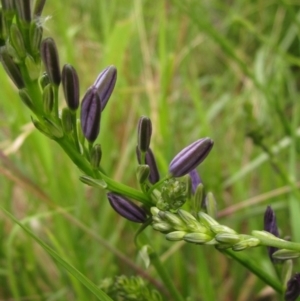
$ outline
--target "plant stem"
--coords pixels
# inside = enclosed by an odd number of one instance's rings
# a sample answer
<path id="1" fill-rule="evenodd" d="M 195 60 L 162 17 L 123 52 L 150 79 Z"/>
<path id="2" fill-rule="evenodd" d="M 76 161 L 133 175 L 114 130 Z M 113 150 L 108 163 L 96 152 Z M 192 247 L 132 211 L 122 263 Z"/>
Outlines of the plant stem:
<path id="1" fill-rule="evenodd" d="M 283 286 L 282 285 L 279 280 L 276 279 L 269 274 L 253 260 L 247 256 L 248 255 L 242 253 L 238 253 L 232 250 L 228 249 L 224 250 L 219 251 L 226 254 L 238 262 L 242 265 L 249 270 L 264 282 L 270 286 L 280 294 L 283 294 L 284 290 Z"/>

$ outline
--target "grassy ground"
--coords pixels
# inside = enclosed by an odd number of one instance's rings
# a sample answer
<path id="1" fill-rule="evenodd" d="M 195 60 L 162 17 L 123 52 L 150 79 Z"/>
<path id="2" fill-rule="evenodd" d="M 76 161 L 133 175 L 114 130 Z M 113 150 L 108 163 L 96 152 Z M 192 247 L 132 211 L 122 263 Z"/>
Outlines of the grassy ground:
<path id="1" fill-rule="evenodd" d="M 151 118 L 154 130 L 152 143 L 162 175 L 167 172 L 168 164 L 177 151 L 200 137 L 210 137 L 216 142 L 213 151 L 199 169 L 206 190 L 214 192 L 218 205 L 221 222 L 245 234 L 263 228 L 263 213 L 268 204 L 275 208 L 282 236 L 291 236 L 294 241 L 300 241 L 300 200 L 297 196 L 298 192 L 289 190 L 289 183 L 298 179 L 299 146 L 299 76 L 300 56 L 299 49 L 300 15 L 298 3 L 284 0 L 254 1 L 189 0 L 185 1 L 139 1 L 53 0 L 47 2 L 44 13 L 45 35 L 54 37 L 58 46 L 61 63 L 71 63 L 78 69 L 82 96 L 103 68 L 113 63 L 118 69 L 118 79 L 115 91 L 103 115 L 99 140 L 103 149 L 102 165 L 111 177 L 136 187 L 135 167 L 136 124 L 139 117 L 145 115 Z M 16 92 L 1 67 L 0 72 L 1 89 L 0 166 L 1 199 L 6 208 L 94 283 L 99 285 L 104 278 L 116 275 L 144 275 L 164 295 L 165 291 L 154 269 L 145 267 L 138 255 L 133 240 L 137 227 L 116 215 L 109 205 L 103 191 L 86 187 L 78 180 L 80 173 L 58 146 L 35 130 L 30 121 L 30 113 L 20 101 Z M 148 236 L 181 293 L 192 300 L 244 301 L 249 300 L 281 300 L 278 296 L 247 270 L 209 246 L 187 245 L 167 242 L 162 235 L 148 228 Z M 37 244 L 5 216 L 0 214 L 0 300 L 96 300 L 94 295 L 57 263 Z M 273 271 L 265 249 L 259 248 L 245 252 L 268 270 Z M 266 154 L 269 150 L 272 155 L 271 161 Z M 295 261 L 295 272 L 300 265 Z"/>

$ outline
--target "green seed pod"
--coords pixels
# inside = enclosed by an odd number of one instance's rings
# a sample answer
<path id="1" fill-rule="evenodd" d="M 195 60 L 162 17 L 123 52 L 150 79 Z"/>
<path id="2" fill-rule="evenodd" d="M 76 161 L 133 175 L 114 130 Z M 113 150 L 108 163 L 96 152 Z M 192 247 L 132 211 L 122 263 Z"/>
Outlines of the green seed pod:
<path id="1" fill-rule="evenodd" d="M 61 116 L 63 131 L 67 134 L 71 134 L 73 130 L 74 125 L 73 123 L 73 119 L 72 112 L 67 108 L 63 108 L 62 113 L 62 118 Z"/>
<path id="2" fill-rule="evenodd" d="M 1 50 L 1 61 L 4 68 L 6 72 L 11 79 L 17 87 L 19 89 L 21 89 L 25 87 L 25 84 L 23 79 L 19 68 L 8 53 L 7 49 L 6 48 Z"/>
<path id="3" fill-rule="evenodd" d="M 19 90 L 19 95 L 22 101 L 31 111 L 35 111 L 35 108 L 31 98 L 28 93 L 26 89 L 23 89 Z"/>
<path id="4" fill-rule="evenodd" d="M 215 233 L 216 234 L 223 233 L 234 234 L 238 233 L 236 231 L 224 225 L 216 224 L 218 225 L 211 225 L 210 227 L 211 231 Z"/>
<path id="5" fill-rule="evenodd" d="M 95 144 L 92 149 L 91 151 L 90 160 L 91 165 L 94 169 L 98 169 L 100 165 L 102 154 L 101 145 L 99 144 Z"/>
<path id="6" fill-rule="evenodd" d="M 22 34 L 19 28 L 16 24 L 12 24 L 10 28 L 10 42 L 16 53 L 19 59 L 24 59 L 26 55 L 26 51 L 24 42 Z"/>
<path id="7" fill-rule="evenodd" d="M 49 84 L 50 84 L 50 80 L 48 74 L 44 72 L 40 78 L 39 79 L 39 84 L 42 90 L 44 90 L 45 87 Z"/>
<path id="8" fill-rule="evenodd" d="M 44 117 L 44 121 L 46 126 L 48 129 L 48 130 L 52 135 L 54 137 L 57 139 L 59 139 L 63 137 L 64 135 L 63 131 L 61 127 L 55 123 L 50 119 L 46 117 Z"/>
<path id="9" fill-rule="evenodd" d="M 39 78 L 40 74 L 40 61 L 36 62 L 34 60 L 30 55 L 27 55 L 25 59 L 25 63 L 28 73 L 29 76 L 32 81 L 33 81 Z"/>
<path id="10" fill-rule="evenodd" d="M 183 237 L 188 233 L 184 231 L 174 231 L 172 232 L 171 232 L 166 235 L 166 239 L 172 241 L 178 241 L 183 240 Z"/>
<path id="11" fill-rule="evenodd" d="M 38 25 L 37 23 L 31 23 L 30 26 L 29 34 L 29 38 L 31 54 L 32 56 L 36 57 L 39 55 L 40 49 L 43 33 L 43 27 Z"/>
<path id="12" fill-rule="evenodd" d="M 282 262 L 282 266 L 281 277 L 283 285 L 285 288 L 287 285 L 287 283 L 292 276 L 293 268 L 293 262 L 290 258 L 289 260 L 284 260 L 286 261 Z"/>
<path id="13" fill-rule="evenodd" d="M 153 216 L 157 216 L 159 214 L 160 210 L 156 207 L 151 207 L 150 211 Z"/>
<path id="14" fill-rule="evenodd" d="M 240 242 L 240 236 L 236 234 L 230 233 L 220 233 L 216 235 L 215 238 L 219 243 L 231 244 L 235 244 L 239 242 Z"/>
<path id="15" fill-rule="evenodd" d="M 210 227 L 215 225 L 219 225 L 219 223 L 212 218 L 212 217 L 205 213 L 201 211 L 197 213 L 199 217 L 201 222 L 207 226 Z"/>
<path id="16" fill-rule="evenodd" d="M 138 165 L 136 173 L 138 182 L 140 185 L 144 184 L 148 179 L 150 172 L 150 167 L 147 165 Z"/>
<path id="17" fill-rule="evenodd" d="M 169 224 L 165 222 L 161 222 L 159 223 L 155 223 L 152 225 L 153 229 L 161 232 L 168 232 L 172 230 L 173 230 L 172 226 Z"/>
<path id="18" fill-rule="evenodd" d="M 48 137 L 49 138 L 54 140 L 58 138 L 49 130 L 48 126 L 41 122 L 32 118 L 31 117 L 32 122 L 36 128 L 37 129 L 42 133 Z"/>
<path id="19" fill-rule="evenodd" d="M 204 189 L 204 185 L 201 183 L 200 183 L 195 190 L 194 195 L 194 197 L 192 199 L 192 209 L 193 213 L 196 213 L 200 211 L 201 206 L 203 202 Z"/>
<path id="20" fill-rule="evenodd" d="M 85 184 L 89 185 L 90 186 L 98 188 L 105 189 L 107 188 L 107 186 L 106 182 L 102 179 L 95 179 L 85 175 L 79 177 L 79 180 Z"/>
<path id="21" fill-rule="evenodd" d="M 232 248 L 235 251 L 241 251 L 250 248 L 258 246 L 260 244 L 260 240 L 256 238 L 250 238 L 243 240 L 238 243 L 233 245 Z"/>
<path id="22" fill-rule="evenodd" d="M 44 111 L 46 114 L 47 115 L 51 114 L 52 111 L 54 106 L 54 95 L 53 86 L 50 84 L 46 86 L 43 92 L 43 103 Z"/>
<path id="23" fill-rule="evenodd" d="M 294 259 L 300 257 L 300 252 L 298 251 L 285 249 L 281 249 L 273 253 L 272 257 L 275 259 L 284 260 Z"/>
<path id="24" fill-rule="evenodd" d="M 183 221 L 184 221 L 186 225 L 188 230 L 192 232 L 210 233 L 209 229 L 207 228 L 196 220 L 195 217 L 188 212 L 184 210 L 179 209 L 178 212 L 178 214 Z"/>
<path id="25" fill-rule="evenodd" d="M 186 226 L 184 223 L 177 215 L 167 211 L 161 211 L 160 210 L 159 215 L 161 218 L 163 220 L 167 222 L 172 225 L 175 230 L 179 230 L 183 231 L 186 230 Z"/>
<path id="26" fill-rule="evenodd" d="M 200 244 L 204 244 L 208 242 L 214 238 L 206 234 L 202 233 L 189 233 L 184 236 L 184 240 L 188 242 L 196 243 Z"/>
<path id="27" fill-rule="evenodd" d="M 204 202 L 203 206 L 206 210 L 208 215 L 209 215 L 214 218 L 218 217 L 217 216 L 217 204 L 213 195 L 210 191 L 206 196 Z"/>

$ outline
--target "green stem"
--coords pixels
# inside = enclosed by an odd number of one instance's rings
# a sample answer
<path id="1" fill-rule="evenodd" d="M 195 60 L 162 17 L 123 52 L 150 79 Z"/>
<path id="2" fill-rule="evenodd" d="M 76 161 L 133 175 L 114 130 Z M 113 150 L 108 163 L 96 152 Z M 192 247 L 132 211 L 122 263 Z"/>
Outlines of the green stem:
<path id="1" fill-rule="evenodd" d="M 282 285 L 279 280 L 276 279 L 266 272 L 264 268 L 263 268 L 248 256 L 244 254 L 235 252 L 235 251 L 228 249 L 225 250 L 219 251 L 226 254 L 238 262 L 246 268 L 271 287 L 280 294 L 284 294 L 284 289 Z"/>
<path id="2" fill-rule="evenodd" d="M 143 244 L 146 244 L 148 247 L 148 252 L 151 262 L 155 268 L 161 279 L 168 290 L 171 296 L 171 300 L 178 301 L 185 301 L 183 297 L 179 292 L 175 286 L 170 276 L 167 272 L 165 267 L 157 254 L 150 245 L 149 239 L 148 238 L 144 232 L 139 238 L 143 240 Z"/>
<path id="3" fill-rule="evenodd" d="M 273 238 L 271 234 L 265 234 L 264 232 L 260 231 L 252 231 L 252 235 L 260 240 L 260 245 L 275 247 L 281 249 L 286 249 L 300 252 L 300 244 L 298 243 L 288 241 L 278 238 L 274 236 Z"/>

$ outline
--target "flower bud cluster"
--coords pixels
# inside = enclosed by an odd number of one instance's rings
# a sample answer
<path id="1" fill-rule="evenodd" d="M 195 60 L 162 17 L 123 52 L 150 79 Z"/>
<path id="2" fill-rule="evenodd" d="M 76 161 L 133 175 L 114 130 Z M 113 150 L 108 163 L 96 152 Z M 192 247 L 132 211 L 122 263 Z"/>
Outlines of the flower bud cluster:
<path id="1" fill-rule="evenodd" d="M 240 251 L 249 248 L 255 247 L 260 244 L 260 240 L 252 236 L 239 234 L 232 229 L 226 226 L 220 224 L 207 214 L 202 211 L 198 212 L 198 219 L 186 211 L 179 209 L 176 214 L 168 211 L 161 211 L 156 207 L 152 207 L 151 210 L 153 222 L 152 227 L 156 230 L 166 234 L 166 239 L 173 241 L 185 240 L 183 241 L 199 244 L 215 245 L 219 249 L 225 249 L 230 248 L 235 251 Z"/>

